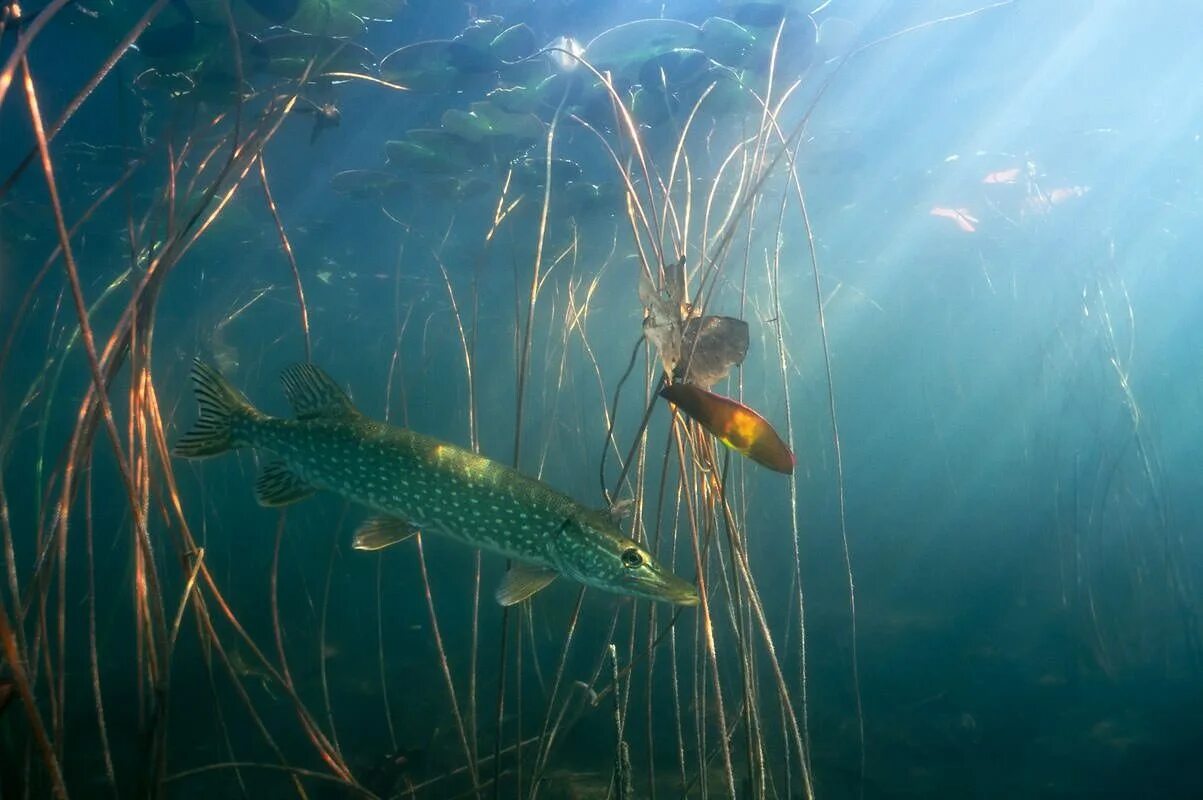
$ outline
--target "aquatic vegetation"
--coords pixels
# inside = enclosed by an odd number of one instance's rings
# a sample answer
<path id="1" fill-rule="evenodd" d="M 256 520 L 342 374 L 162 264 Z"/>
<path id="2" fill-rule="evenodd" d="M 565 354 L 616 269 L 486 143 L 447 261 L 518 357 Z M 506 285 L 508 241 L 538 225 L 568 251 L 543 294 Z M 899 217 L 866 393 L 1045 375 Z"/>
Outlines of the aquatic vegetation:
<path id="1" fill-rule="evenodd" d="M 470 142 L 481 142 L 487 139 L 502 137 L 508 137 L 518 142 L 530 142 L 540 138 L 545 132 L 545 126 L 534 114 L 510 112 L 487 101 L 478 101 L 471 104 L 467 111 L 451 109 L 444 113 L 442 120 L 443 127 L 446 131 Z"/>
<path id="2" fill-rule="evenodd" d="M 792 453 L 769 423 L 755 411 L 740 403 L 704 390 L 686 382 L 675 382 L 661 390 L 660 394 L 732 449 L 771 469 L 788 474 L 793 472 L 796 461 Z"/>
<path id="3" fill-rule="evenodd" d="M 482 18 L 453 38 L 407 44 L 380 60 L 380 80 L 409 93 L 466 91 L 466 102 L 439 110 L 429 125 L 383 142 L 388 170 L 370 162 L 332 175 L 333 190 L 379 206 L 397 223 L 415 212 L 399 199 L 416 190 L 428 201 L 462 200 L 489 191 L 498 193 L 483 252 L 497 243 L 499 229 L 533 243 L 530 274 L 512 319 L 516 375 L 513 465 L 546 463 L 559 437 L 526 408 L 537 401 L 552 418 L 571 351 L 593 362 L 603 390 L 592 425 L 618 458 L 633 538 L 620 535 L 608 511 L 573 512 L 581 531 L 607 531 L 601 538 L 580 535 L 557 514 L 550 542 L 582 542 L 582 557 L 509 568 L 496 595 L 507 607 L 543 593 L 554 574 L 631 594 L 700 603 L 702 632 L 691 645 L 652 609 L 633 605 L 625 648 L 606 642 L 613 670 L 610 685 L 580 681 L 594 701 L 612 694 L 617 725 L 616 778 L 629 796 L 639 777 L 623 730 L 640 716 L 628 703 L 632 674 L 663 684 L 695 656 L 693 729 L 701 741 L 694 756 L 679 755 L 680 787 L 687 792 L 712 759 L 705 737 L 739 724 L 755 746 L 745 752 L 747 780 L 764 790 L 775 772 L 813 792 L 799 707 L 773 645 L 772 621 L 765 615 L 746 552 L 744 526 L 715 482 L 715 454 L 691 424 L 677 419 L 667 432 L 664 469 L 645 459 L 650 428 L 627 432 L 632 449 L 623 457 L 613 433 L 618 402 L 611 404 L 588 326 L 592 296 L 607 266 L 586 268 L 579 219 L 598 210 L 617 241 L 616 221 L 629 225 L 639 272 L 622 277 L 627 288 L 658 279 L 668 266 L 663 252 L 703 248 L 697 280 L 708 292 L 687 301 L 683 259 L 673 281 L 673 327 L 684 350 L 665 364 L 667 373 L 708 385 L 725 379 L 749 350 L 747 324 L 705 310 L 738 231 L 760 207 L 754 202 L 782 157 L 767 157 L 775 128 L 763 125 L 754 141 L 731 141 L 704 204 L 692 202 L 695 150 L 689 125 L 714 91 L 712 58 L 698 47 L 702 28 L 673 20 L 616 27 L 566 55 L 578 66 L 558 74 L 535 49 L 529 27 Z M 320 712 L 285 645 L 279 565 L 286 520 L 281 516 L 271 563 L 273 649 L 259 644 L 239 620 L 254 611 L 235 607 L 190 528 L 191 489 L 181 490 L 167 450 L 168 434 L 150 372 L 154 310 L 164 279 L 198 242 L 238 208 L 245 178 L 256 176 L 295 291 L 297 335 L 311 351 L 311 310 L 303 287 L 304 259 L 272 192 L 262 151 L 291 114 L 335 120 L 331 79 L 374 82 L 372 53 L 337 36 L 355 36 L 344 4 L 330 20 L 337 30 L 316 26 L 303 3 L 294 8 L 253 6 L 239 13 L 286 19 L 296 33 L 266 32 L 244 15 L 176 30 L 170 17 L 147 37 L 139 88 L 176 100 L 200 93 L 222 100 L 192 134 L 161 129 L 171 169 L 160 191 L 145 199 L 144 222 L 129 226 L 138 237 L 150 220 L 166 219 L 169 237 L 151 246 L 137 273 L 138 292 L 105 348 L 94 347 L 88 307 L 77 308 L 93 379 L 73 442 L 89 442 L 104 427 L 116 456 L 133 516 L 138 686 L 151 697 L 172 698 L 169 664 L 186 620 L 195 620 L 196 653 L 212 676 L 222 675 L 262 736 L 266 754 L 297 788 L 316 779 L 364 789 L 339 743 L 331 696 L 339 687 L 325 644 L 331 574 L 321 612 Z M 500 710 L 494 722 L 481 713 L 477 674 L 481 629 L 471 625 L 466 694 L 452 671 L 431 586 L 420 523 L 440 523 L 419 513 L 413 523 L 373 516 L 346 542 L 391 556 L 393 544 L 413 539 L 454 740 L 441 745 L 446 768 L 424 779 L 433 792 L 537 787 L 554 766 L 567 711 L 588 715 L 566 668 L 585 597 L 578 591 L 535 739 L 509 736 Z M 132 767 L 109 751 L 102 695 L 95 700 L 109 785 L 123 785 L 132 768 L 157 788 L 211 772 L 262 768 L 218 764 L 169 772 L 166 716 L 152 723 L 149 752 Z M 481 320 L 432 246 L 463 357 L 469 446 L 480 448 L 475 349 Z M 176 447 L 186 455 L 210 454 L 225 444 L 217 400 L 234 396 L 203 371 L 200 427 Z M 56 503 L 36 514 L 41 540 L 65 542 L 77 477 L 74 466 L 92 452 L 76 443 L 68 453 Z M 271 687 L 317 760 L 312 768 L 284 752 L 273 730 L 287 724 L 243 689 L 245 680 Z M 256 494 L 270 506 L 290 505 L 313 491 L 297 472 L 274 464 L 263 468 Z M 289 390 L 303 415 L 349 402 L 311 372 L 292 371 Z M 512 664 L 523 684 L 524 637 L 533 636 L 534 609 L 501 617 L 501 664 Z M 107 396 L 127 357 L 134 361 L 127 411 L 139 435 L 125 443 L 117 433 Z M 228 320 L 262 312 L 261 291 L 215 326 L 212 347 L 232 366 L 254 357 L 225 341 Z M 772 710 L 789 734 L 778 757 L 753 757 L 768 746 L 760 717 Z M 633 121 L 681 124 L 675 149 L 655 148 Z M 737 758 L 726 735 L 718 735 L 719 781 L 734 795 Z M 379 679 L 390 732 L 395 741 L 386 677 L 390 674 L 383 630 L 378 631 Z M 453 450 L 465 470 L 520 475 L 468 451 Z M 151 549 L 161 535 L 170 535 L 181 587 Z M 738 643 L 736 675 L 724 678 L 715 638 Z M 42 750 L 49 788 L 65 796 L 66 786 L 53 749 Z M 672 669 L 655 673 L 649 660 L 666 634 L 673 640 Z M 760 697 L 752 659 L 767 659 L 775 690 Z M 35 705 L 30 714 L 34 741 L 49 742 L 63 719 L 45 728 Z M 662 576 L 656 591 L 620 581 L 640 570 Z M 396 365 L 419 296 L 398 321 Z M 541 433 L 542 453 L 523 456 L 528 424 Z M 472 617 L 480 621 L 481 562 L 476 561 Z M 92 639 L 92 678 L 111 681 Z M 666 572 L 690 564 L 698 592 Z M 152 497 L 165 497 L 166 528 L 149 512 Z M 764 107 L 736 79 L 730 85 L 763 116 Z M 675 727 L 682 730 L 686 716 L 673 689 Z M 335 287 L 333 267 L 316 271 L 320 284 Z M 19 689 L 48 679 L 19 672 Z M 604 486 L 603 501 L 619 508 L 618 491 Z M 51 584 L 34 572 L 31 587 L 46 594 Z M 722 556 L 714 534 L 720 524 L 728 530 Z M 200 146 L 208 154 L 195 163 L 183 157 Z M 492 737 L 493 756 L 482 752 L 481 734 Z M 581 161 L 590 154 L 600 166 L 587 174 Z M 324 143 L 347 127 L 329 124 Z M 101 600 L 90 590 L 87 607 L 94 613 Z M 611 610 L 611 639 L 622 610 Z M 211 506 L 196 510 L 207 525 Z M 72 264 L 69 238 L 61 253 Z M 655 401 L 650 379 L 644 401 Z"/>
<path id="4" fill-rule="evenodd" d="M 405 185 L 401 178 L 392 173 L 374 170 L 345 170 L 334 175 L 331 179 L 331 188 L 337 193 L 366 198 L 377 198 L 383 193 L 401 186 Z"/>
<path id="5" fill-rule="evenodd" d="M 311 63 L 321 64 L 323 72 L 374 72 L 377 58 L 370 50 L 352 41 L 332 37 L 301 33 L 277 33 L 262 37 L 252 46 L 251 57 L 266 71 L 281 77 L 298 79 L 304 74 Z"/>
<path id="6" fill-rule="evenodd" d="M 399 169 L 424 174 L 458 174 L 468 170 L 473 165 L 465 148 L 438 148 L 421 142 L 409 140 L 395 140 L 384 143 L 388 164 Z"/>
<path id="7" fill-rule="evenodd" d="M 724 2 L 656 20 L 569 4 L 406 4 L 393 0 L 160 0 L 149 4 L 52 3 L 34 17 L 0 5 L 0 108 L 6 121 L 0 212 L 0 759 L 0 792 L 17 796 L 344 796 L 392 798 L 741 797 L 951 796 L 992 781 L 947 766 L 999 761 L 1009 743 L 1038 741 L 1006 715 L 1005 676 L 1042 704 L 1126 678 L 1143 686 L 1198 659 L 1201 628 L 1187 526 L 1174 512 L 1136 327 L 1139 306 L 1117 266 L 1125 249 L 1104 175 L 1010 144 L 890 149 L 900 141 L 953 134 L 925 126 L 946 36 L 1031 21 L 1036 12 L 1005 1 L 930 19 L 903 3 L 858 20 L 846 3 Z M 1061 737 L 1114 753 L 1141 747 L 1156 726 L 1115 711 L 1067 718 Z M 234 386 L 260 398 L 287 363 L 283 379 L 293 418 L 255 411 Z M 1090 230 L 1099 260 L 1070 265 L 1052 255 Z M 1053 321 L 1023 353 L 1002 341 L 1039 315 Z M 1176 174 L 1156 193 L 1162 208 L 1194 211 Z M 88 41 L 71 71 L 56 67 L 58 35 Z M 200 419 L 189 429 L 192 359 Z M 312 364 L 329 363 L 351 395 Z M 1035 282 L 1016 264 L 1042 265 Z"/>

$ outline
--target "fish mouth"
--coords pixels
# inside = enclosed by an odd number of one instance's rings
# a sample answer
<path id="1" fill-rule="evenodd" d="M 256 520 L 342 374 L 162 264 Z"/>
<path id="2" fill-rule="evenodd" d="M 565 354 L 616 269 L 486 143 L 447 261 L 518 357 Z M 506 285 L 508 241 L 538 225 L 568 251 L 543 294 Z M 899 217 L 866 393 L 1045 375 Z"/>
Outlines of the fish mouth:
<path id="1" fill-rule="evenodd" d="M 699 597 L 696 586 L 670 573 L 661 573 L 641 580 L 632 589 L 632 593 L 651 600 L 666 602 L 681 606 L 696 606 L 699 602 Z"/>
<path id="2" fill-rule="evenodd" d="M 700 601 L 696 588 L 690 585 L 685 593 L 673 598 L 671 602 L 677 605 L 684 606 L 697 606 Z"/>

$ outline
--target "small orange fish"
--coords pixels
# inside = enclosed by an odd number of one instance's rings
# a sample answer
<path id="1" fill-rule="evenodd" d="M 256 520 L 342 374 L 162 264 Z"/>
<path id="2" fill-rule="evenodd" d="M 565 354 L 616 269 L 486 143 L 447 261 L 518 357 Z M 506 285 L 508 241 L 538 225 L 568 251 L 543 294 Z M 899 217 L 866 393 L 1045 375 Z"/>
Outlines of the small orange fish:
<path id="1" fill-rule="evenodd" d="M 792 474 L 796 462 L 793 454 L 770 424 L 759 414 L 745 405 L 687 383 L 677 382 L 662 388 L 660 395 L 673 404 L 686 415 L 695 420 L 727 446 L 768 468 L 786 474 Z"/>
<path id="2" fill-rule="evenodd" d="M 1019 167 L 996 171 L 988 174 L 982 179 L 982 183 L 987 184 L 1013 184 L 1017 182 L 1021 172 Z"/>
<path id="3" fill-rule="evenodd" d="M 1055 206 L 1071 199 L 1082 197 L 1091 189 L 1087 186 L 1071 186 L 1073 187 L 1055 188 L 1048 193 L 1048 201 Z"/>
<path id="4" fill-rule="evenodd" d="M 963 231 L 971 233 L 976 231 L 975 224 L 980 221 L 967 210 L 963 208 L 957 209 L 942 207 L 933 207 L 929 213 L 933 216 L 942 217 L 952 219 Z"/>
<path id="5" fill-rule="evenodd" d="M 1049 214 L 1053 207 L 1084 196 L 1090 191 L 1090 186 L 1072 186 L 1052 189 L 1046 193 L 1034 193 L 1029 195 L 1025 201 L 1022 210 L 1026 214 Z"/>

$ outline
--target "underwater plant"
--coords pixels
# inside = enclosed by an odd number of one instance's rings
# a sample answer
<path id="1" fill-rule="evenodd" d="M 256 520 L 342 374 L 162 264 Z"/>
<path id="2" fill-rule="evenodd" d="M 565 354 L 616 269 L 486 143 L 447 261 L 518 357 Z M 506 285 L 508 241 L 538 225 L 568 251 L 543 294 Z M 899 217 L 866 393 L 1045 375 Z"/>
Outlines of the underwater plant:
<path id="1" fill-rule="evenodd" d="M 835 225 L 841 150 L 825 151 L 816 118 L 862 62 L 902 39 L 1012 12 L 1003 1 L 929 19 L 888 4 L 852 21 L 830 3 L 718 2 L 655 18 L 618 20 L 578 3 L 580 41 L 525 3 L 444 4 L 382 0 L 158 0 L 145 4 L 52 0 L 39 9 L 0 0 L 0 453 L 0 795 L 456 798 L 872 796 L 911 752 L 895 716 L 872 717 L 890 681 L 864 681 L 858 591 L 883 592 L 894 563 L 862 576 L 849 485 L 875 476 L 864 446 L 845 452 L 843 398 L 862 389 L 842 368 L 836 326 L 880 304 L 845 276 L 819 226 Z M 1068 292 L 1090 321 L 1064 325 L 1045 355 L 1081 367 L 1081 391 L 1044 390 L 1107 443 L 1091 461 L 1062 427 L 1048 426 L 1049 459 L 1074 480 L 1039 490 L 1054 502 L 1054 558 L 1081 669 L 1114 675 L 1149 652 L 1199 652 L 1193 589 L 1162 495 L 1161 469 L 1132 381 L 1134 313 L 1122 280 L 1084 280 Z M 1036 163 L 994 153 L 973 175 L 981 200 L 937 199 L 914 216 L 966 241 L 1016 230 L 1036 241 L 1054 211 L 1088 199 L 1086 184 L 1046 183 Z M 1123 534 L 1140 572 L 1114 570 L 1112 534 L 1156 516 L 1157 545 Z M 280 369 L 295 421 L 256 411 L 232 385 L 259 397 Z M 963 742 L 985 734 L 970 711 L 957 710 L 939 735 Z M 1174 618 L 1136 646 L 1125 628 L 1166 608 Z M 69 68 L 55 65 L 60 38 L 80 48 Z M 993 296 L 995 263 L 981 249 L 980 269 Z M 886 611 L 884 628 L 929 624 Z M 917 710 L 944 703 L 945 689 L 906 706 Z M 217 462 L 188 461 L 247 445 Z M 917 791 L 938 783 L 915 769 Z M 377 512 L 362 523 L 350 502 Z"/>

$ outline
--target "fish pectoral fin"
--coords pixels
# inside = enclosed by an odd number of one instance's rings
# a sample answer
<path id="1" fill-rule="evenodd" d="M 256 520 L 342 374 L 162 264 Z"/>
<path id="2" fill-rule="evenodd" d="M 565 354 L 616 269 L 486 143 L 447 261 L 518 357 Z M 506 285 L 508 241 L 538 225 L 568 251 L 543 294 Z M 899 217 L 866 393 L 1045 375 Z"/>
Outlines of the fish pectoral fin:
<path id="1" fill-rule="evenodd" d="M 255 486 L 256 498 L 261 505 L 267 507 L 284 506 L 306 498 L 315 493 L 316 489 L 295 472 L 284 461 L 274 461 L 265 466 L 256 481 Z"/>
<path id="2" fill-rule="evenodd" d="M 529 598 L 552 582 L 559 575 L 555 570 L 516 562 L 506 572 L 496 590 L 495 597 L 498 603 L 503 606 L 511 606 Z"/>
<path id="3" fill-rule="evenodd" d="M 367 518 L 356 529 L 352 544 L 354 549 L 365 551 L 376 551 L 406 540 L 419 532 L 419 528 L 408 521 L 394 516 L 380 515 Z"/>
<path id="4" fill-rule="evenodd" d="M 332 419 L 351 417 L 358 413 L 348 395 L 330 376 L 314 365 L 306 363 L 299 363 L 286 368 L 281 375 L 286 397 L 292 407 L 297 418 L 301 420 L 324 418 Z"/>

